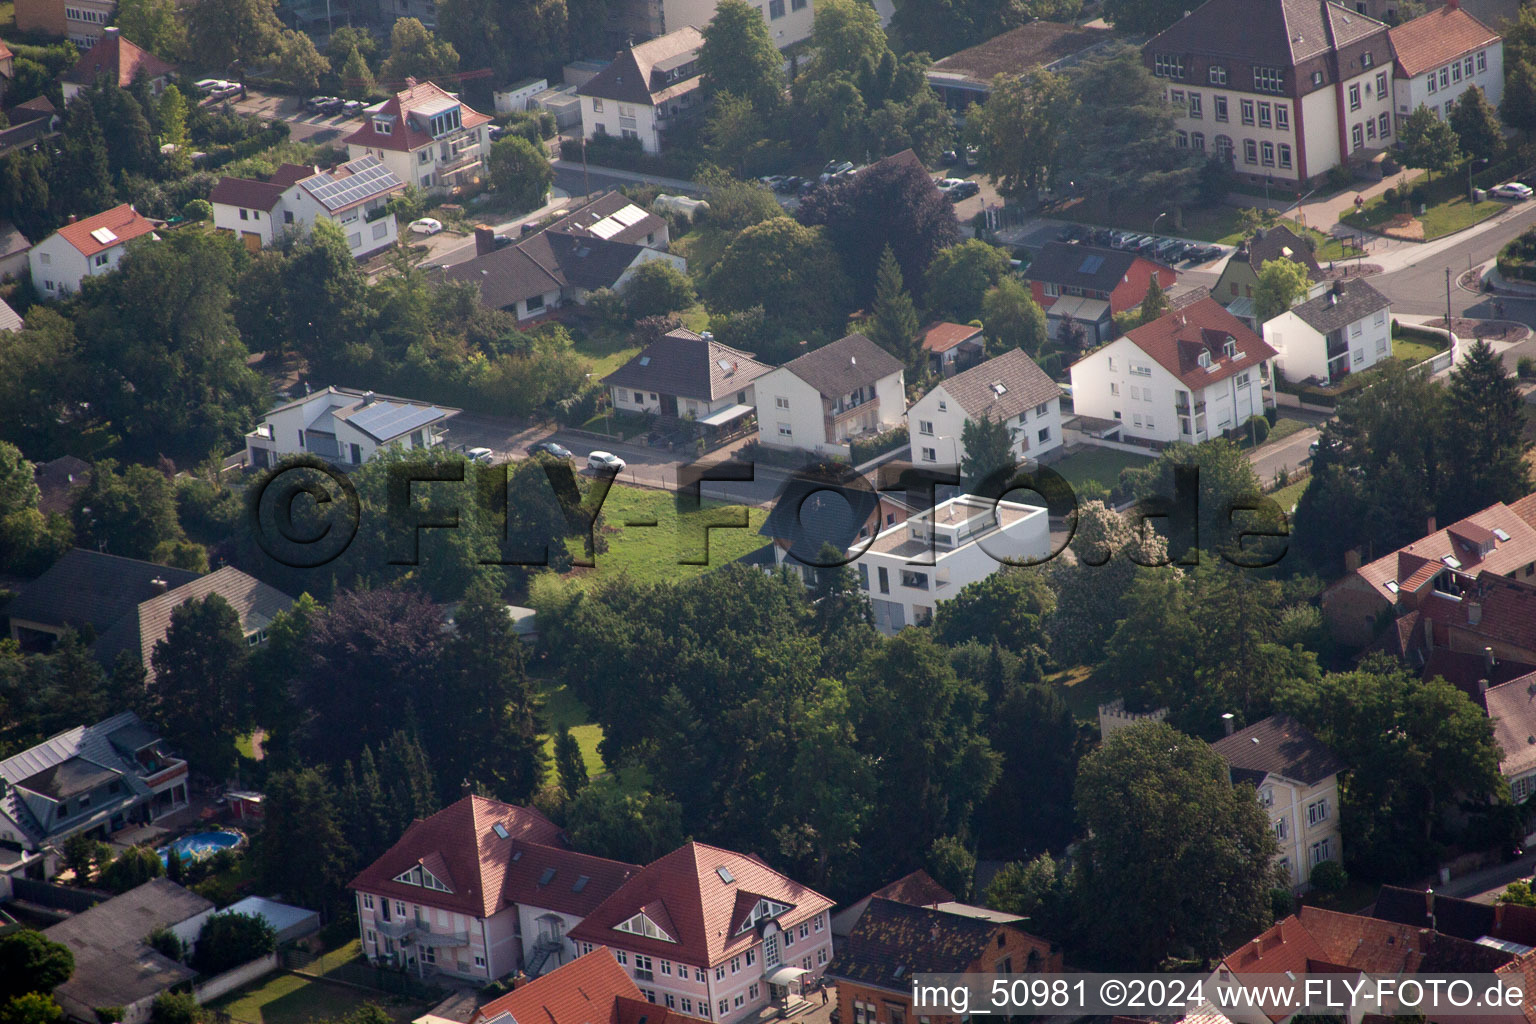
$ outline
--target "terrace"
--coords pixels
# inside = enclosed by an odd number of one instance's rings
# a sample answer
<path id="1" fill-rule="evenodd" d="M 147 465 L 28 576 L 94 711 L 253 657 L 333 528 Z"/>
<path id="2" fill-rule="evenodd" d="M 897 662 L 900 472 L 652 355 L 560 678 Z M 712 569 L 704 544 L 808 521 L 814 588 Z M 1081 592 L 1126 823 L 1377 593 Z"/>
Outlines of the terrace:
<path id="1" fill-rule="evenodd" d="M 938 561 L 947 555 L 1033 517 L 1047 515 L 1046 509 L 1007 501 L 996 502 L 970 495 L 964 495 L 945 502 L 879 534 L 871 543 L 866 553 L 886 555 L 904 559 L 915 559 L 931 553 Z"/>

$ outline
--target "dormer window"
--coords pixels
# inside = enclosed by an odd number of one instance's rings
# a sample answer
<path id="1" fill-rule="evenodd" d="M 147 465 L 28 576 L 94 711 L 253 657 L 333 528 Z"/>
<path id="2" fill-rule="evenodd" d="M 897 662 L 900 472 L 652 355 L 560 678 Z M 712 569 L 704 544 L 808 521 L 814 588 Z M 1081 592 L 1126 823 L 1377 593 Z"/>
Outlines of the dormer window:
<path id="1" fill-rule="evenodd" d="M 1224 343 L 1223 348 L 1223 353 L 1226 358 L 1236 358 L 1238 354 L 1237 347 L 1235 340 L 1229 337 Z"/>
<path id="2" fill-rule="evenodd" d="M 757 922 L 765 918 L 773 918 L 785 912 L 791 908 L 787 905 L 766 899 L 761 899 L 748 915 L 738 930 L 738 934 L 744 934 L 752 930 Z"/>
<path id="3" fill-rule="evenodd" d="M 459 129 L 462 125 L 461 114 L 461 107 L 455 106 L 430 117 L 428 124 L 428 131 L 435 138 L 439 138 Z"/>
<path id="4" fill-rule="evenodd" d="M 374 129 L 378 134 L 385 135 L 392 135 L 394 119 L 391 115 L 379 115 L 374 118 L 373 123 Z"/>
<path id="5" fill-rule="evenodd" d="M 649 916 L 642 912 L 623 922 L 614 926 L 614 930 L 667 942 L 677 941 L 657 925 Z"/>
<path id="6" fill-rule="evenodd" d="M 1212 363 L 1209 351 L 1201 351 L 1198 355 L 1197 359 L 1199 367 L 1206 369 L 1211 368 Z"/>
<path id="7" fill-rule="evenodd" d="M 1223 65 L 1214 65 L 1209 66 L 1208 75 L 1209 84 L 1216 85 L 1224 85 L 1228 83 L 1227 70 Z"/>
<path id="8" fill-rule="evenodd" d="M 395 877 L 393 881 L 417 886 L 446 893 L 453 893 L 452 889 L 429 871 L 420 865 L 417 865 Z"/>

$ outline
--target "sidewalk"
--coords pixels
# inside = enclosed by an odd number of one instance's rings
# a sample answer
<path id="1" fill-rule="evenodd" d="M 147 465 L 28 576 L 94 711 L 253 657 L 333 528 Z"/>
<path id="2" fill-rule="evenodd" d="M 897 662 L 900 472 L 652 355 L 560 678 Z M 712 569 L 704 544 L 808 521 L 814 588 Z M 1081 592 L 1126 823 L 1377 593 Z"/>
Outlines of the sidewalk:
<path id="1" fill-rule="evenodd" d="M 682 192 L 698 193 L 702 189 L 697 183 L 673 178 L 669 178 L 596 165 L 589 162 L 586 166 L 586 171 L 595 175 L 646 184 L 652 184 Z M 583 164 L 579 161 L 557 159 L 550 162 L 555 169 L 576 173 L 583 172 Z"/>

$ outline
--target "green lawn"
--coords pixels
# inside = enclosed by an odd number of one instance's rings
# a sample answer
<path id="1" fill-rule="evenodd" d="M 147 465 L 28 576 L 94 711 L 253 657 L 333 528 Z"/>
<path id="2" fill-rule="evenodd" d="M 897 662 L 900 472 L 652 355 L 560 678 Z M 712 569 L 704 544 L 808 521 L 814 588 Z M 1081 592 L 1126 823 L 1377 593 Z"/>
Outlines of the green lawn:
<path id="1" fill-rule="evenodd" d="M 1309 476 L 1300 481 L 1273 492 L 1268 496 L 1274 499 L 1282 511 L 1289 512 L 1294 505 L 1298 503 L 1303 493 L 1312 480 Z"/>
<path id="2" fill-rule="evenodd" d="M 605 523 L 601 537 L 607 541 L 608 550 L 595 556 L 595 568 L 574 570 L 569 578 L 579 584 L 623 574 L 636 582 L 651 583 L 676 581 L 728 563 L 769 543 L 758 532 L 768 514 L 765 510 L 705 501 L 700 509 L 681 515 L 673 492 L 651 490 L 614 484 L 602 508 Z M 581 557 L 580 541 L 571 541 L 573 554 Z M 725 528 L 705 529 L 711 523 Z"/>
<path id="3" fill-rule="evenodd" d="M 1050 216 L 1069 221 L 1234 245 L 1244 237 L 1239 225 L 1239 209 L 1225 204 L 1210 209 L 1196 208 L 1182 210 L 1182 223 L 1175 221 L 1173 208 L 1166 204 L 1141 204 L 1128 202 L 1109 208 L 1096 200 L 1081 200 L 1051 211 Z"/>
<path id="4" fill-rule="evenodd" d="M 1427 211 L 1419 218 L 1423 224 L 1425 241 L 1432 240 L 1465 228 L 1493 216 L 1508 207 L 1508 203 L 1492 200 L 1476 203 L 1468 202 L 1465 168 L 1458 171 L 1452 171 L 1422 186 L 1427 194 Z M 1372 229 L 1380 227 L 1395 215 L 1404 212 L 1405 206 L 1401 199 L 1389 205 L 1383 196 L 1378 196 L 1366 202 L 1360 211 L 1351 211 L 1340 218 L 1341 222 L 1360 228 Z"/>
<path id="5" fill-rule="evenodd" d="M 228 1013 L 232 1019 L 247 1024 L 305 1024 L 317 1020 L 338 1018 L 355 1010 L 370 1001 L 378 1003 L 397 1021 L 410 1021 L 427 1007 L 419 1001 L 404 1001 L 383 993 L 373 994 L 356 987 L 281 971 L 239 990 L 212 1004 L 210 1008 Z"/>
<path id="6" fill-rule="evenodd" d="M 1051 464 L 1050 468 L 1065 477 L 1075 488 L 1088 481 L 1096 481 L 1107 488 L 1113 488 L 1118 481 L 1122 469 L 1143 466 L 1152 461 L 1151 456 L 1142 456 L 1106 448 L 1086 447 L 1068 457 Z"/>
<path id="7" fill-rule="evenodd" d="M 590 362 L 593 380 L 597 380 L 613 372 L 626 363 L 640 351 L 641 346 L 635 343 L 631 336 L 623 333 L 611 334 L 605 332 L 591 334 L 573 345 L 576 352 Z"/>
<path id="8" fill-rule="evenodd" d="M 1268 441 L 1278 441 L 1312 425 L 1307 422 L 1287 417 L 1279 416 L 1268 434 Z"/>
<path id="9" fill-rule="evenodd" d="M 1440 349 L 1423 341 L 1394 337 L 1392 341 L 1392 350 L 1393 356 L 1414 364 L 1433 357 Z"/>
<path id="10" fill-rule="evenodd" d="M 544 716 L 550 731 L 546 736 L 546 752 L 553 765 L 554 735 L 562 724 L 567 726 L 576 739 L 590 776 L 595 777 L 606 771 L 606 766 L 597 748 L 603 737 L 602 727 L 589 721 L 590 713 L 585 705 L 572 694 L 565 683 L 551 679 L 545 681 L 541 688 Z"/>

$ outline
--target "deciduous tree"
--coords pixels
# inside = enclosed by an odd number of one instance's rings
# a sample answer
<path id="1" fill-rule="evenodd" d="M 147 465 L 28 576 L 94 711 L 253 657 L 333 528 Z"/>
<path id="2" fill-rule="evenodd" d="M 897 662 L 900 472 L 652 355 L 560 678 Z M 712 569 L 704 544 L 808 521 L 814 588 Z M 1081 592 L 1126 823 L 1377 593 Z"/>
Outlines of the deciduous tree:
<path id="1" fill-rule="evenodd" d="M 977 318 L 981 314 L 983 298 L 987 290 L 1002 281 L 1011 269 L 1008 252 L 981 240 L 972 238 L 938 251 L 928 265 L 926 300 L 929 307 L 936 314 L 961 323 Z"/>
<path id="2" fill-rule="evenodd" d="M 782 107 L 785 87 L 782 58 L 770 37 L 766 20 L 760 11 L 741 0 L 722 0 L 716 5 L 713 17 L 703 31 L 704 43 L 699 55 L 699 65 L 706 93 L 712 96 L 726 92 L 748 99 L 761 117 L 772 114 Z"/>
<path id="3" fill-rule="evenodd" d="M 1432 178 L 1434 171 L 1446 172 L 1462 159 L 1457 136 L 1451 125 L 1430 111 L 1426 105 L 1421 105 L 1404 120 L 1399 129 L 1399 145 L 1405 166 L 1426 168 Z"/>
<path id="4" fill-rule="evenodd" d="M 1311 280 L 1306 267 L 1300 263 L 1286 258 L 1275 258 L 1265 262 L 1258 273 L 1254 293 L 1254 316 L 1261 322 L 1266 321 L 1290 308 L 1297 301 L 1304 298 L 1311 286 Z"/>
<path id="5" fill-rule="evenodd" d="M 28 928 L 21 928 L 0 937 L 0 1000 L 8 1000 L 34 992 L 48 994 L 71 978 L 75 965 L 74 956 L 67 945 L 47 939 L 41 932 Z"/>
<path id="6" fill-rule="evenodd" d="M 1488 101 L 1483 89 L 1478 86 L 1471 86 L 1465 90 L 1449 116 L 1449 122 L 1457 137 L 1461 151 L 1472 157 L 1484 160 L 1491 160 L 1502 150 L 1504 142 L 1503 133 L 1497 110 Z"/>
<path id="7" fill-rule="evenodd" d="M 186 54 L 187 32 L 179 17 L 174 0 L 123 0 L 116 8 L 115 23 L 124 37 L 165 60 L 173 62 L 183 59 Z"/>
<path id="8" fill-rule="evenodd" d="M 1044 310 L 1033 299 L 1024 283 L 1013 275 L 1008 275 L 983 294 L 981 311 L 989 356 L 996 356 L 1013 349 L 1020 349 L 1032 357 L 1037 356 L 1048 341 L 1048 329 Z"/>
<path id="9" fill-rule="evenodd" d="M 1023 196 L 1048 184 L 1057 165 L 1061 139 L 1072 111 L 1072 93 L 1067 77 L 1036 68 L 1020 76 L 998 75 L 985 104 L 971 107 L 966 118 L 966 138 L 978 147 L 981 168 L 1005 195 Z"/>
<path id="10" fill-rule="evenodd" d="M 553 179 L 554 172 L 542 148 L 519 136 L 509 135 L 492 144 L 487 163 L 488 174 L 496 190 L 511 201 L 518 212 L 532 211 L 543 205 Z"/>
<path id="11" fill-rule="evenodd" d="M 850 305 L 850 286 L 830 246 L 820 230 L 802 225 L 784 216 L 746 228 L 729 244 L 704 285 L 704 295 L 711 312 L 733 312 L 763 306 L 770 320 L 786 328 L 830 333 L 839 329 Z"/>
<path id="12" fill-rule="evenodd" d="M 390 52 L 380 69 L 379 76 L 391 89 L 404 88 L 405 78 L 414 77 L 421 81 L 452 76 L 459 68 L 460 56 L 452 43 L 438 38 L 417 19 L 408 17 L 397 19 L 392 27 L 390 37 Z"/>
<path id="13" fill-rule="evenodd" d="M 172 610 L 171 622 L 164 639 L 156 641 L 150 661 L 155 669 L 151 715 L 172 747 L 184 753 L 196 770 L 218 780 L 231 777 L 237 762 L 236 738 L 251 721 L 251 695 L 248 668 L 248 648 L 237 612 L 217 593 L 188 601 Z"/>

